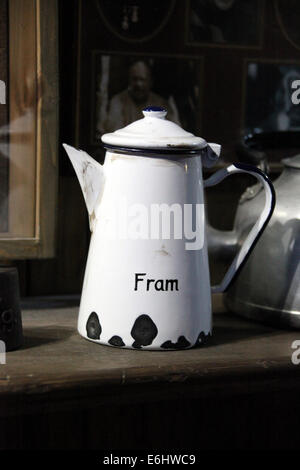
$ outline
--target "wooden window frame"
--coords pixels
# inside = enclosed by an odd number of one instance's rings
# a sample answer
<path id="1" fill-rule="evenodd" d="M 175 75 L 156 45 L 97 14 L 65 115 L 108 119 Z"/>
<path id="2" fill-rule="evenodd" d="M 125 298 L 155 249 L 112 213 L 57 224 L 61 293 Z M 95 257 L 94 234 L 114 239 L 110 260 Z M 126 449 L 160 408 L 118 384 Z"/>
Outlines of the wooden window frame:
<path id="1" fill-rule="evenodd" d="M 9 187 L 17 188 L 26 184 L 26 195 L 20 190 L 9 191 L 9 233 L 0 233 L 0 259 L 50 258 L 55 255 L 56 212 L 57 200 L 58 169 L 58 23 L 57 0 L 9 0 L 8 24 L 9 28 L 9 80 L 8 87 L 9 123 L 18 123 L 18 119 L 23 115 L 25 109 L 30 109 L 33 124 L 31 132 L 25 135 L 26 143 L 22 148 L 24 137 L 17 127 L 10 133 L 9 142 L 10 159 L 13 163 L 9 171 Z"/>

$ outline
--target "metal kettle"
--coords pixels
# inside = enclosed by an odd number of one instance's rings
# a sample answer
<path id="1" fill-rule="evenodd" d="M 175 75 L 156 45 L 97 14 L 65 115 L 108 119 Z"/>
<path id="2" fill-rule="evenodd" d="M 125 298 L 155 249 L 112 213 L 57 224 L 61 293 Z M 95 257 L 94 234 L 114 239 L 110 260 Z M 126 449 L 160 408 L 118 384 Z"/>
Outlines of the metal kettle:
<path id="1" fill-rule="evenodd" d="M 276 206 L 269 224 L 254 249 L 239 275 L 229 288 L 225 297 L 225 304 L 231 311 L 248 318 L 278 326 L 300 328 L 300 154 L 293 157 L 281 160 L 284 167 L 283 171 L 274 183 L 276 194 Z M 224 258 L 229 258 L 236 252 L 255 221 L 264 201 L 264 195 L 260 183 L 245 190 L 239 202 L 235 218 L 233 231 L 227 232 L 217 231 L 209 226 L 208 233 L 208 251 Z M 295 148 L 299 140 L 299 136 L 294 133 L 276 133 L 276 135 L 263 136 L 259 137 L 266 145 L 276 137 L 278 143 L 286 142 L 290 138 L 289 146 Z M 260 150 L 250 150 L 248 145 L 248 157 L 252 156 L 252 163 L 258 163 L 265 168 L 266 164 L 265 153 Z M 239 149 L 240 153 L 247 153 L 247 144 L 243 150 Z"/>

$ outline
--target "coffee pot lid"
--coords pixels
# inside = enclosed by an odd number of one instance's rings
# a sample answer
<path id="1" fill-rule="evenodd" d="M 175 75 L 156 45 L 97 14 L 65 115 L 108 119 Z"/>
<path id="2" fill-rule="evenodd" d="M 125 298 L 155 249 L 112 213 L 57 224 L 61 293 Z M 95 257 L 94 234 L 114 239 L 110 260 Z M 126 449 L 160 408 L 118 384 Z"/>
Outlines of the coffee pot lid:
<path id="1" fill-rule="evenodd" d="M 161 107 L 149 106 L 143 110 L 144 117 L 114 132 L 105 134 L 101 138 L 105 148 L 116 148 L 127 149 L 131 151 L 142 149 L 145 151 L 151 151 L 159 150 L 163 153 L 194 153 L 206 147 L 207 143 L 204 139 L 197 137 L 191 133 L 186 131 L 172 121 L 165 119 L 167 114 L 167 110 Z"/>

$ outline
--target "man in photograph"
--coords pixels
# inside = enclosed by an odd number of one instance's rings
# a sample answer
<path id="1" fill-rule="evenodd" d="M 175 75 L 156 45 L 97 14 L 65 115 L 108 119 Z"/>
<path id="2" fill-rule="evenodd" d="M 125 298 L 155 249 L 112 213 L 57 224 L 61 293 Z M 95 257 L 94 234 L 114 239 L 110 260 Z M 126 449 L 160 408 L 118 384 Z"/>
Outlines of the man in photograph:
<path id="1" fill-rule="evenodd" d="M 109 103 L 107 116 L 102 126 L 105 132 L 112 132 L 129 124 L 143 117 L 142 110 L 148 106 L 160 106 L 165 108 L 169 111 L 167 118 L 172 121 L 180 125 L 178 114 L 175 103 L 160 96 L 152 91 L 152 75 L 150 67 L 146 62 L 140 60 L 135 62 L 129 67 L 128 76 L 128 87 L 124 90 L 112 97 Z"/>

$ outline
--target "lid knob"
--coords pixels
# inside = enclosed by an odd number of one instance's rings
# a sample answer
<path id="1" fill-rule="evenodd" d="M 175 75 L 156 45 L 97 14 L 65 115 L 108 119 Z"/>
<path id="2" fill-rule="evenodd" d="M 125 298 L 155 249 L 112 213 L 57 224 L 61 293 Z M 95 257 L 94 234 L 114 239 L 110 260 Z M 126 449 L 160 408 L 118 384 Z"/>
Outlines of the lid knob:
<path id="1" fill-rule="evenodd" d="M 142 110 L 144 117 L 148 117 L 155 118 L 163 119 L 165 118 L 167 114 L 167 110 L 165 108 L 157 106 L 149 106 L 145 108 Z"/>

